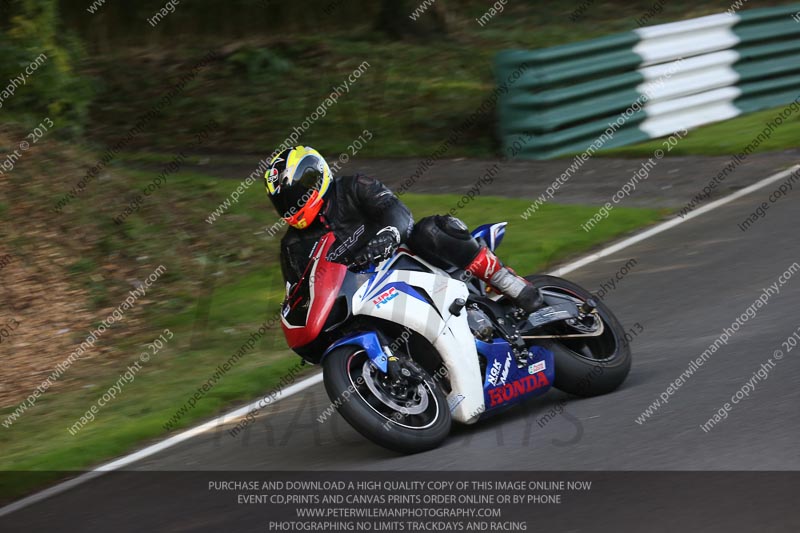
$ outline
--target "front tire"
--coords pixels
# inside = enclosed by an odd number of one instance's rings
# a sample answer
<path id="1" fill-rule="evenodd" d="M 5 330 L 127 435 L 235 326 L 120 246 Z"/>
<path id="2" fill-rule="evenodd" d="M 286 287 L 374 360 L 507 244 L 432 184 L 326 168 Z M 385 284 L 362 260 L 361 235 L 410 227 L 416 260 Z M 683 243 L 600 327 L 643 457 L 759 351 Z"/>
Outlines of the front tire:
<path id="1" fill-rule="evenodd" d="M 629 373 L 632 361 L 630 346 L 625 337 L 625 330 L 609 308 L 587 290 L 576 284 L 555 276 L 533 275 L 525 278 L 542 291 L 547 305 L 557 302 L 556 298 L 548 303 L 548 293 L 564 295 L 583 302 L 590 298 L 596 302 L 596 309 L 604 327 L 603 334 L 597 337 L 554 339 L 545 341 L 540 344 L 554 353 L 555 375 L 554 386 L 562 391 L 579 396 L 589 397 L 608 393 L 618 388 L 624 381 Z M 563 324 L 556 323 L 549 332 L 554 334 L 565 333 Z"/>
<path id="2" fill-rule="evenodd" d="M 421 368 L 416 369 L 423 382 L 408 391 L 413 398 L 410 402 L 405 403 L 393 396 L 383 384 L 388 377 L 374 366 L 363 349 L 358 346 L 343 346 L 330 353 L 323 362 L 323 375 L 326 391 L 333 404 L 345 420 L 364 437 L 385 448 L 405 454 L 417 453 L 438 447 L 449 435 L 451 424 L 451 416 L 445 396 L 434 380 Z"/>

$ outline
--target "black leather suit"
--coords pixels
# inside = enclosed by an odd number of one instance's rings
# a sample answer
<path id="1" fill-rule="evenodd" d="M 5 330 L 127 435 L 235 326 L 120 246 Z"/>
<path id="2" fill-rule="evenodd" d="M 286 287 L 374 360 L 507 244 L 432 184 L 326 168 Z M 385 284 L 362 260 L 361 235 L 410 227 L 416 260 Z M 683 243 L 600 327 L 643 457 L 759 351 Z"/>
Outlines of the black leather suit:
<path id="1" fill-rule="evenodd" d="M 281 242 L 281 263 L 284 279 L 293 284 L 299 280 L 306 268 L 312 249 L 321 236 L 332 230 L 337 238 L 331 250 L 330 259 L 349 266 L 374 236 L 386 226 L 393 226 L 398 230 L 401 242 L 406 243 L 411 250 L 427 261 L 441 268 L 452 266 L 464 268 L 475 258 L 481 248 L 461 221 L 451 216 L 432 216 L 423 218 L 415 224 L 410 211 L 387 187 L 375 179 L 361 175 L 333 178 L 331 188 L 326 195 L 322 210 L 313 223 L 301 230 L 290 227 Z"/>
<path id="2" fill-rule="evenodd" d="M 312 224 L 302 230 L 290 227 L 281 242 L 281 265 L 284 279 L 292 284 L 298 281 L 306 267 L 313 247 L 320 237 L 329 231 L 333 231 L 337 239 L 330 254 L 336 262 L 349 265 L 378 231 L 387 226 L 394 226 L 399 232 L 402 243 L 410 237 L 414 223 L 411 212 L 388 188 L 375 179 L 360 175 L 352 176 L 334 177 L 329 190 L 325 197 L 325 203 L 321 211 Z"/>

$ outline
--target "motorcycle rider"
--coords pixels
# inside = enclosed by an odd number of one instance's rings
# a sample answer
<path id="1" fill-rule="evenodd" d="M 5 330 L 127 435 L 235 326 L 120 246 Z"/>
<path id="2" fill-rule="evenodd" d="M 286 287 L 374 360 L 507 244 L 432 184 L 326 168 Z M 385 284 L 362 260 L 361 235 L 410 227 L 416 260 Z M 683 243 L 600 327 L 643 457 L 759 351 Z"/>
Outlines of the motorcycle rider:
<path id="1" fill-rule="evenodd" d="M 439 268 L 458 267 L 475 276 L 512 300 L 519 307 L 529 314 L 542 306 L 542 297 L 538 289 L 503 265 L 491 250 L 479 244 L 462 221 L 449 215 L 424 217 L 415 224 L 410 211 L 390 190 L 377 180 L 361 175 L 334 177 L 323 157 L 311 147 L 296 146 L 282 151 L 273 158 L 265 173 L 266 188 L 270 199 L 279 214 L 290 226 L 282 239 L 280 257 L 282 273 L 288 288 L 300 280 L 307 267 L 312 250 L 321 236 L 332 231 L 337 238 L 328 259 L 350 266 L 364 267 L 390 257 L 401 243 L 405 243 L 414 253 Z"/>

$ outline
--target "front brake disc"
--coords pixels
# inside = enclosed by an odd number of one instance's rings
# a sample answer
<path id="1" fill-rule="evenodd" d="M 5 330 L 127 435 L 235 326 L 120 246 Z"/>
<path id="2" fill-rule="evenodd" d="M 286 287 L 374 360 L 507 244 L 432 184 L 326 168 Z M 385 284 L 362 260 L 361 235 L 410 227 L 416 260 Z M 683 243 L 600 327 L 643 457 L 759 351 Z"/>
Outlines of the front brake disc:
<path id="1" fill-rule="evenodd" d="M 367 387 L 377 399 L 392 409 L 405 415 L 415 415 L 425 412 L 429 404 L 429 400 L 427 391 L 423 384 L 417 385 L 416 392 L 419 399 L 416 405 L 407 405 L 403 406 L 396 402 L 373 378 L 373 372 L 377 370 L 369 359 L 364 364 L 362 375 Z"/>

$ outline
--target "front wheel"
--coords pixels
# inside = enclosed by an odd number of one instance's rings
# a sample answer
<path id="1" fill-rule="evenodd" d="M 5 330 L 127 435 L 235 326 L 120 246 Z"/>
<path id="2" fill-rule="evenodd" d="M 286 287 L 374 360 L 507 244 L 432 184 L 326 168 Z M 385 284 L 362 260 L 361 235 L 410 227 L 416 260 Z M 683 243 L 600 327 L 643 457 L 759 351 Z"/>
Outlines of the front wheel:
<path id="1" fill-rule="evenodd" d="M 412 362 L 408 364 L 410 379 L 393 379 L 378 369 L 371 361 L 364 350 L 358 346 L 343 346 L 330 353 L 323 362 L 323 374 L 326 391 L 333 404 L 346 421 L 363 436 L 381 446 L 396 451 L 409 454 L 436 448 L 448 437 L 451 425 L 451 415 L 443 392 L 425 370 Z"/>
<path id="2" fill-rule="evenodd" d="M 555 337 L 535 342 L 554 352 L 555 376 L 554 386 L 562 391 L 580 396 L 595 396 L 613 391 L 623 383 L 630 370 L 632 358 L 629 344 L 625 336 L 625 330 L 609 308 L 585 289 L 574 283 L 554 276 L 534 275 L 525 278 L 542 291 L 546 306 L 563 302 L 566 297 L 580 306 L 590 298 L 596 302 L 595 316 L 602 322 L 597 330 L 600 335 L 585 335 L 586 331 L 580 331 L 562 322 L 557 322 L 543 327 L 545 333 Z"/>

